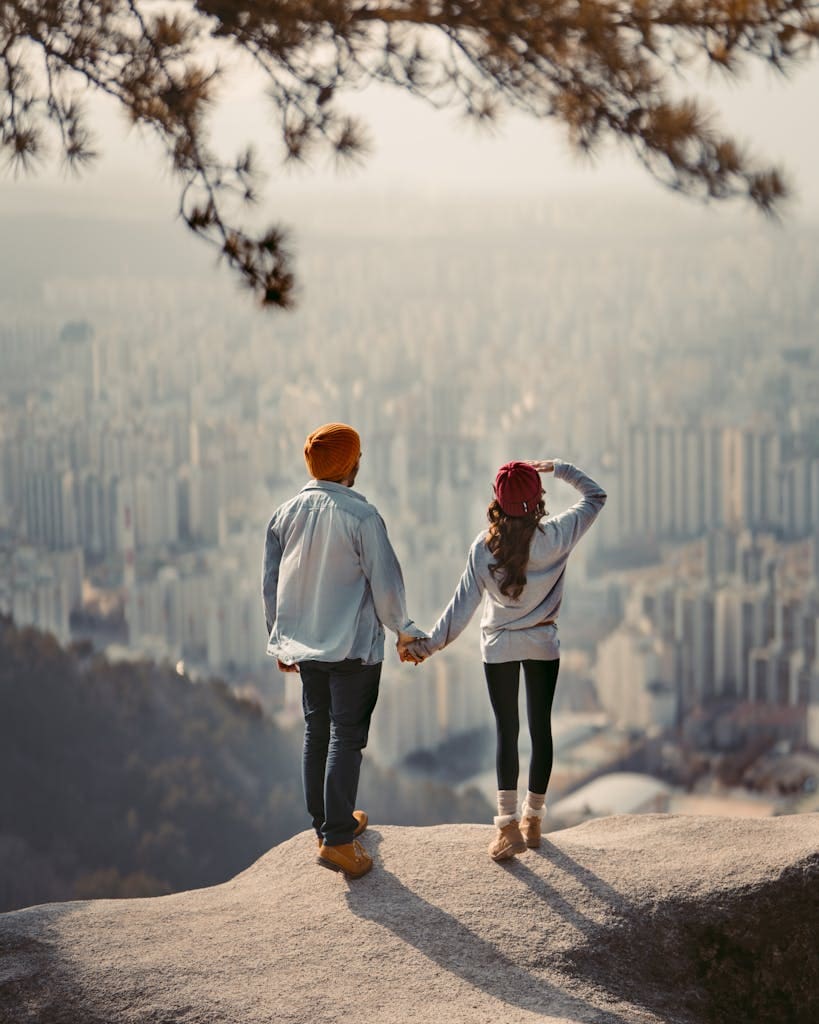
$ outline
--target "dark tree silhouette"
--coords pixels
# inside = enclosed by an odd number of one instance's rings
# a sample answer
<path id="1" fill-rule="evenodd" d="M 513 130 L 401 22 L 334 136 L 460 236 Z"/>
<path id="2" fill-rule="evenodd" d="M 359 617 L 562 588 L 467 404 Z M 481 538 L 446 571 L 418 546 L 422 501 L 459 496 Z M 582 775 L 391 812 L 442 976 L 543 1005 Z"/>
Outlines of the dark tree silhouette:
<path id="1" fill-rule="evenodd" d="M 286 159 L 303 161 L 322 146 L 344 160 L 366 152 L 364 128 L 340 109 L 339 94 L 374 80 L 389 83 L 440 107 L 455 107 L 480 120 L 494 119 L 506 105 L 563 122 L 575 147 L 590 152 L 608 137 L 626 144 L 649 172 L 672 189 L 703 198 L 743 197 L 770 213 L 787 190 L 779 169 L 757 165 L 733 140 L 715 128 L 710 114 L 695 99 L 679 96 L 680 72 L 715 67 L 733 75 L 752 59 L 784 72 L 813 54 L 819 34 L 819 4 L 805 0 L 215 0 L 0 0 L 0 147 L 16 167 L 29 170 L 44 153 L 47 135 L 55 131 L 66 163 L 77 168 L 94 157 L 91 132 L 78 97 L 82 88 L 93 87 L 117 99 L 133 121 L 156 132 L 181 183 L 180 213 L 191 230 L 214 245 L 266 305 L 287 307 L 293 300 L 293 278 L 285 231 L 275 226 L 254 237 L 240 227 L 230 198 L 253 202 L 259 182 L 250 148 L 229 164 L 215 154 L 208 135 L 208 112 L 235 53 L 248 55 L 265 74 Z"/>

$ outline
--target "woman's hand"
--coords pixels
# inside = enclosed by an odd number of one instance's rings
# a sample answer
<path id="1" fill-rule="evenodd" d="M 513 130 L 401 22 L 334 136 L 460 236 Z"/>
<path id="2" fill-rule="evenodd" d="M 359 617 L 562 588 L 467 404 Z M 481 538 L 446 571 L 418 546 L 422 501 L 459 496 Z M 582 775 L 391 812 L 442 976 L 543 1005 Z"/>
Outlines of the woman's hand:
<path id="1" fill-rule="evenodd" d="M 535 469 L 539 473 L 548 473 L 554 471 L 554 460 L 531 460 L 524 463 Z"/>

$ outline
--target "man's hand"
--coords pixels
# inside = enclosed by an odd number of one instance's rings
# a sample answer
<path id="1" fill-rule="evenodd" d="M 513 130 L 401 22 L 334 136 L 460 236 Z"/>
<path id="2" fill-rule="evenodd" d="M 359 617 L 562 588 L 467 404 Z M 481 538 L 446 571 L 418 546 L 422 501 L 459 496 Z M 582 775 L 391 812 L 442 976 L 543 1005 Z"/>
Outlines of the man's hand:
<path id="1" fill-rule="evenodd" d="M 277 666 L 280 672 L 287 673 L 299 673 L 299 669 L 298 664 L 287 664 L 282 662 L 281 660 L 277 659 Z"/>
<path id="2" fill-rule="evenodd" d="M 420 664 L 430 656 L 430 652 L 427 649 L 422 639 L 414 638 L 406 642 L 402 643 L 400 639 L 396 644 L 396 648 L 401 661 L 416 664 Z"/>
<path id="3" fill-rule="evenodd" d="M 554 471 L 554 460 L 530 460 L 525 462 L 525 464 L 530 466 L 535 469 L 539 473 L 548 473 Z"/>
<path id="4" fill-rule="evenodd" d="M 430 652 L 424 651 L 420 656 L 416 653 L 412 653 L 408 650 L 409 646 L 415 642 L 429 639 L 429 635 L 419 628 L 410 620 L 406 625 L 408 630 L 397 630 L 397 636 L 396 649 L 402 662 L 410 662 L 417 664 L 424 660 Z"/>
<path id="5" fill-rule="evenodd" d="M 418 658 L 411 653 L 407 644 L 401 644 L 399 640 L 396 644 L 396 649 L 401 662 L 408 662 L 414 664 L 418 664 L 424 659 Z"/>

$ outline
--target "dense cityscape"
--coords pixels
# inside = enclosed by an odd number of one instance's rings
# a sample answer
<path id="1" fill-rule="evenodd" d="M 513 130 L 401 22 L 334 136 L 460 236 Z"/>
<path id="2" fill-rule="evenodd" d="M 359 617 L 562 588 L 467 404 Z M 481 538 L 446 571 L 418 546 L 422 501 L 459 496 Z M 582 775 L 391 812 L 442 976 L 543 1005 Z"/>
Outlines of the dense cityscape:
<path id="1" fill-rule="evenodd" d="M 150 244 L 135 247 L 130 272 L 54 270 L 41 283 L 38 301 L 7 290 L 0 309 L 0 612 L 53 633 L 62 643 L 88 637 L 113 659 L 155 658 L 194 678 L 220 676 L 285 722 L 299 718 L 298 687 L 267 659 L 259 582 L 264 527 L 272 510 L 305 482 L 302 440 L 320 422 L 351 421 L 363 436 L 362 468 L 356 487 L 380 508 L 403 566 L 411 617 L 430 629 L 458 581 L 470 542 L 482 527 L 495 468 L 507 459 L 563 457 L 603 483 L 609 506 L 573 557 L 561 618 L 562 660 L 555 722 L 558 756 L 552 785 L 556 823 L 595 814 L 646 809 L 764 814 L 819 808 L 819 349 L 819 265 L 815 231 L 699 217 L 689 227 L 682 214 L 545 204 L 437 205 L 418 202 L 381 209 L 364 223 L 359 210 L 319 210 L 298 241 L 305 291 L 296 314 L 262 314 L 218 270 L 190 261 L 181 242 L 177 271 L 152 272 Z M 490 713 L 480 668 L 476 618 L 461 641 L 419 668 L 404 666 L 390 653 L 370 744 L 374 758 L 492 793 Z M 547 507 L 557 512 L 574 501 L 571 489 L 546 479 Z"/>

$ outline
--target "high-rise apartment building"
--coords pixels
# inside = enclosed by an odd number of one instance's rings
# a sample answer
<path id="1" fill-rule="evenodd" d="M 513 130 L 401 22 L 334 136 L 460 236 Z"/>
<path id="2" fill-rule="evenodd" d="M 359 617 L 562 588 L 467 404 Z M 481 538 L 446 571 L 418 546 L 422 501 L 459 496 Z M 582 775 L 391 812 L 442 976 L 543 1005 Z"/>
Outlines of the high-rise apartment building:
<path id="1" fill-rule="evenodd" d="M 24 499 L 26 534 L 29 543 L 51 550 L 63 549 L 76 545 L 78 538 L 74 476 L 70 469 L 30 470 L 24 477 Z"/>

